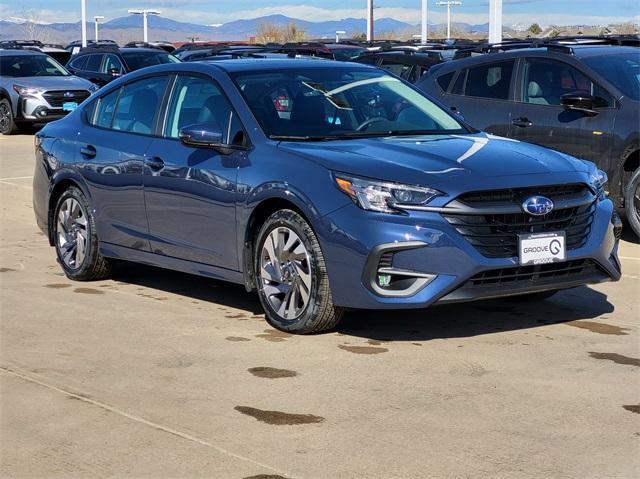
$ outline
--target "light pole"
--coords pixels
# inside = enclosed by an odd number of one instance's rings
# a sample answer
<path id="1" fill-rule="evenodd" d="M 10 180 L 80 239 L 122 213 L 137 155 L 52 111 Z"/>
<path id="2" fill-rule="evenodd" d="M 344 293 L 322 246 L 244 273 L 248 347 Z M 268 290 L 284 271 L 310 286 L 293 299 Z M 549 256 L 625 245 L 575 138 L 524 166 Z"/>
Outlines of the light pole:
<path id="1" fill-rule="evenodd" d="M 336 32 L 335 30 L 336 39 L 336 43 L 339 43 L 340 38 L 338 37 L 342 34 L 346 34 L 346 31 L 342 30 L 337 30 Z"/>
<path id="2" fill-rule="evenodd" d="M 99 20 L 102 20 L 106 17 L 102 16 L 94 16 L 94 23 L 95 33 L 94 38 L 95 36 L 95 41 L 97 44 L 99 37 L 98 30 Z"/>
<path id="3" fill-rule="evenodd" d="M 83 48 L 87 46 L 86 23 L 86 0 L 81 0 L 81 30 L 82 46 Z"/>
<path id="4" fill-rule="evenodd" d="M 367 41 L 372 43 L 374 35 L 374 23 L 373 4 L 373 0 L 367 0 Z"/>
<path id="5" fill-rule="evenodd" d="M 148 42 L 148 38 L 147 15 L 160 15 L 162 12 L 158 10 L 146 9 L 140 10 L 128 10 L 128 14 L 143 15 L 143 40 L 146 44 Z"/>
<path id="6" fill-rule="evenodd" d="M 489 43 L 498 43 L 502 42 L 502 0 L 490 0 L 489 27 Z"/>
<path id="7" fill-rule="evenodd" d="M 428 5 L 427 7 L 428 1 L 426 0 L 422 0 L 422 13 L 421 18 L 422 16 L 421 33 L 421 43 L 422 45 L 426 45 L 427 41 L 427 13 Z"/>
<path id="8" fill-rule="evenodd" d="M 447 39 L 448 41 L 451 37 L 451 6 L 458 6 L 462 5 L 462 1 L 447 0 L 449 1 L 441 1 L 437 2 L 437 5 L 447 6 Z"/>

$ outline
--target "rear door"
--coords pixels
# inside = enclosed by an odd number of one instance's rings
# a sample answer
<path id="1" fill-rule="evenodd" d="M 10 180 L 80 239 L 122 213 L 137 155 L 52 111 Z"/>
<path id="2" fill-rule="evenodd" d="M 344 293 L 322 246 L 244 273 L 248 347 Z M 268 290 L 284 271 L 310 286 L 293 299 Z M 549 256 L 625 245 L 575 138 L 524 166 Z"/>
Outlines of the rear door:
<path id="1" fill-rule="evenodd" d="M 143 190 L 143 166 L 144 156 L 152 141 L 158 112 L 167 82 L 167 76 L 154 76 L 132 82 L 100 98 L 94 106 L 89 119 L 92 126 L 78 131 L 76 157 L 79 168 L 88 185 L 96 212 L 96 223 L 99 237 L 102 242 L 135 249 L 149 250 L 148 229 Z"/>
<path id="2" fill-rule="evenodd" d="M 519 84 L 518 99 L 513 108 L 513 137 L 520 140 L 552 148 L 580 158 L 597 162 L 603 158 L 609 158 L 613 139 L 613 130 L 616 113 L 616 103 L 613 96 L 574 66 L 560 60 L 530 56 L 523 61 Z M 595 97 L 595 115 L 565 109 L 561 104 L 562 95 L 578 91 L 585 92 Z"/>
<path id="3" fill-rule="evenodd" d="M 180 129 L 186 126 L 216 123 L 226 135 L 225 142 L 231 144 L 241 144 L 246 136 L 229 103 L 218 84 L 208 77 L 191 74 L 181 74 L 176 77 L 168 103 L 162 138 L 155 139 L 148 150 L 144 174 L 145 199 L 150 231 L 152 251 L 156 253 L 239 271 L 236 243 L 236 183 L 239 165 L 246 162 L 246 151 L 233 150 L 223 153 L 210 148 L 196 148 L 183 145 L 178 138 Z"/>
<path id="4" fill-rule="evenodd" d="M 480 64 L 458 71 L 446 96 L 446 103 L 450 106 L 451 110 L 462 115 L 467 123 L 476 128 L 497 135 L 509 137 L 511 127 L 511 110 L 513 106 L 513 99 L 515 72 L 515 59 Z"/>

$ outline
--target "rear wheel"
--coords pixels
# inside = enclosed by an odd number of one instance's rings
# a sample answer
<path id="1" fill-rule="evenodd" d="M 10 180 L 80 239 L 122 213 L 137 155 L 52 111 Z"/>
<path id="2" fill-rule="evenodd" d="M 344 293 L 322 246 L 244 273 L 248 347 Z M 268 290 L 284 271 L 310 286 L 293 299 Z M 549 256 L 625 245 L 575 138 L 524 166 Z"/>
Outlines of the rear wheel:
<path id="1" fill-rule="evenodd" d="M 632 229 L 637 236 L 640 237 L 640 167 L 633 174 L 626 188 L 625 195 L 625 208 L 627 220 Z"/>
<path id="2" fill-rule="evenodd" d="M 76 187 L 70 187 L 62 194 L 58 200 L 53 220 L 55 221 L 55 246 L 58 259 L 67 277 L 74 280 L 87 281 L 103 279 L 109 276 L 111 269 L 111 263 L 98 252 L 98 240 L 95 230 L 95 221 L 89 205 L 82 191 Z"/>
<path id="3" fill-rule="evenodd" d="M 0 102 L 0 133 L 3 135 L 8 135 L 16 133 L 19 131 L 19 128 L 15 121 L 12 110 L 10 102 L 6 99 L 2 99 Z"/>
<path id="4" fill-rule="evenodd" d="M 259 297 L 266 314 L 266 318 L 270 325 L 280 330 L 294 333 L 305 334 L 331 329 L 337 325 L 344 311 L 333 304 L 323 255 L 316 236 L 311 228 L 301 215 L 291 210 L 280 210 L 270 216 L 261 227 L 256 240 L 254 252 L 254 268 Z"/>

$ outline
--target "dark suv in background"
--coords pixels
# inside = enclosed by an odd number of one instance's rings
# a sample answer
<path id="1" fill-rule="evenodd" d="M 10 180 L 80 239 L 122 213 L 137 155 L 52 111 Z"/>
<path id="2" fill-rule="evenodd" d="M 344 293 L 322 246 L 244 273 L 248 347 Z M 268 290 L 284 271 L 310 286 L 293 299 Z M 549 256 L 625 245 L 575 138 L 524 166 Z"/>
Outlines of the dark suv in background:
<path id="1" fill-rule="evenodd" d="M 462 115 L 468 123 L 477 128 L 498 135 L 541 145 L 581 158 L 593 161 L 610 177 L 610 195 L 617 207 L 624 208 L 629 224 L 640 237 L 640 48 L 606 45 L 577 45 L 557 44 L 539 48 L 522 48 L 500 53 L 490 53 L 434 66 L 418 83 L 419 87 Z"/>
<path id="2" fill-rule="evenodd" d="M 145 67 L 168 63 L 177 63 L 181 61 L 161 48 L 120 48 L 108 46 L 90 46 L 81 50 L 78 54 L 73 56 L 66 67 L 73 74 L 86 79 L 97 85 L 102 86 L 122 75 Z"/>

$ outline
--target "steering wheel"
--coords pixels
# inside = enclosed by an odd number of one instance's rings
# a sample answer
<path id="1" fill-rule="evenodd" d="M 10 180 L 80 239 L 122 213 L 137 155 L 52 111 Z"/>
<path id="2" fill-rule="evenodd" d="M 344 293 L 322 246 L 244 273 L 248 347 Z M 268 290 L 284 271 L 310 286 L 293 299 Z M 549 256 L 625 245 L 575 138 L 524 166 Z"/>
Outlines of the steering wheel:
<path id="1" fill-rule="evenodd" d="M 382 122 L 386 122 L 389 121 L 385 118 L 379 117 L 373 117 L 364 121 L 360 124 L 359 124 L 355 130 L 356 131 L 365 131 L 372 125 L 376 123 Z"/>

